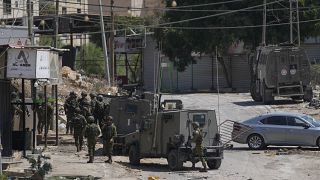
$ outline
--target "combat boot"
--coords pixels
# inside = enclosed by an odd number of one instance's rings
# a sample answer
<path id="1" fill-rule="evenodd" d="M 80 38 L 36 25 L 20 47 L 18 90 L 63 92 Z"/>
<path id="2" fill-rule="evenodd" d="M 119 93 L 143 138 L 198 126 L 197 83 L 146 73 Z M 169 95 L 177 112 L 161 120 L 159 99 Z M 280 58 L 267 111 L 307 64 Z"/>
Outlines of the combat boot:
<path id="1" fill-rule="evenodd" d="M 79 146 L 76 146 L 77 150 L 78 153 L 79 151 Z"/>
<path id="2" fill-rule="evenodd" d="M 90 156 L 89 159 L 90 160 L 86 162 L 88 163 L 93 163 L 93 156 Z"/>
<path id="3" fill-rule="evenodd" d="M 110 156 L 108 156 L 108 160 L 104 161 L 107 163 L 113 164 L 112 163 L 112 157 Z"/>

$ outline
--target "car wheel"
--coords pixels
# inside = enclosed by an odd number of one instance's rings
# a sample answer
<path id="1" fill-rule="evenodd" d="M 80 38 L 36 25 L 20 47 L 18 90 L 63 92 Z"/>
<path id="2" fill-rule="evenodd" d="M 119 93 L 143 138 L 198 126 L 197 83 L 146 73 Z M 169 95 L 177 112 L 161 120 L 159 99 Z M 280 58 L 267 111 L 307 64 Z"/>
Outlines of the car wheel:
<path id="1" fill-rule="evenodd" d="M 129 151 L 129 160 L 130 164 L 135 165 L 139 165 L 140 163 L 140 157 L 138 149 L 139 148 L 135 145 L 131 145 Z"/>
<path id="2" fill-rule="evenodd" d="M 317 145 L 320 149 L 320 137 L 318 137 L 317 142 L 316 146 Z"/>
<path id="3" fill-rule="evenodd" d="M 178 150 L 171 150 L 168 155 L 167 159 L 169 168 L 174 171 L 182 169 L 183 165 L 183 161 L 181 161 L 181 159 L 179 157 Z"/>
<path id="4" fill-rule="evenodd" d="M 255 134 L 253 134 L 249 136 L 247 142 L 250 149 L 256 149 L 254 150 L 263 149 L 265 146 L 264 140 L 261 135 Z"/>
<path id="5" fill-rule="evenodd" d="M 222 160 L 220 159 L 215 159 L 213 160 L 209 160 L 208 159 L 207 164 L 210 169 L 217 169 L 221 166 Z"/>

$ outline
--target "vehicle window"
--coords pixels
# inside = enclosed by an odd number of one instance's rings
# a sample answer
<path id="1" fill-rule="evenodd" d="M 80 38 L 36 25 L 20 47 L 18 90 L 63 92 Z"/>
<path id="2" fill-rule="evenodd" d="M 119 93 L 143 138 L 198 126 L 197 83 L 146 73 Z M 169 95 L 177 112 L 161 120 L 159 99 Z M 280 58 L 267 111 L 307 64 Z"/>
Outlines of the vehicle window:
<path id="1" fill-rule="evenodd" d="M 206 115 L 204 114 L 194 114 L 193 116 L 193 120 L 194 122 L 198 122 L 201 128 L 202 127 L 205 125 Z"/>
<path id="2" fill-rule="evenodd" d="M 297 117 L 286 117 L 289 119 L 287 119 L 289 127 L 290 126 L 304 126 L 305 124 L 306 123 Z"/>
<path id="3" fill-rule="evenodd" d="M 263 119 L 259 121 L 262 122 L 260 123 L 267 124 L 267 119 Z"/>
<path id="4" fill-rule="evenodd" d="M 284 116 L 271 116 L 273 117 L 269 117 L 267 118 L 265 123 L 263 124 L 276 125 L 287 125 L 286 121 L 286 117 Z"/>
<path id="5" fill-rule="evenodd" d="M 310 116 L 303 116 L 302 118 L 304 119 L 316 127 L 320 127 L 320 122 L 317 120 L 316 120 Z"/>
<path id="6" fill-rule="evenodd" d="M 136 105 L 131 104 L 127 104 L 126 108 L 126 112 L 129 113 L 137 113 L 137 109 L 138 109 Z"/>

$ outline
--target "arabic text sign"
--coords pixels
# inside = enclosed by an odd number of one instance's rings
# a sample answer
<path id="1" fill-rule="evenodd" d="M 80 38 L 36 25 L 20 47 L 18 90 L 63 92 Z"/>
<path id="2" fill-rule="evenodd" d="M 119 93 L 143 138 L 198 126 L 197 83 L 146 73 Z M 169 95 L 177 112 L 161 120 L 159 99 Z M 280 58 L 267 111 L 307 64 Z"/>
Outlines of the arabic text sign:
<path id="1" fill-rule="evenodd" d="M 31 79 L 35 78 L 36 74 L 35 75 L 36 69 L 36 50 L 30 49 L 10 49 L 8 50 L 7 63 L 7 77 L 10 78 L 22 78 Z"/>

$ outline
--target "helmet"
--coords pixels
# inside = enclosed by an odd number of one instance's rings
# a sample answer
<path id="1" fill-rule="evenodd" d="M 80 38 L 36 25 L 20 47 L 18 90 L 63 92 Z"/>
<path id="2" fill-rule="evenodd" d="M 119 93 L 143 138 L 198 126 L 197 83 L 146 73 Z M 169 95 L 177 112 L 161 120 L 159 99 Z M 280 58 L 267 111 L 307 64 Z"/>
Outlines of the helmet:
<path id="1" fill-rule="evenodd" d="M 192 122 L 192 125 L 194 128 L 199 127 L 199 123 L 197 122 Z"/>
<path id="2" fill-rule="evenodd" d="M 100 101 L 104 100 L 103 99 L 103 96 L 102 95 L 98 95 L 97 99 Z"/>
<path id="3" fill-rule="evenodd" d="M 87 95 L 87 93 L 83 91 L 82 93 L 81 91 L 81 96 L 86 97 Z"/>
<path id="4" fill-rule="evenodd" d="M 76 113 L 81 113 L 81 110 L 78 106 L 75 110 Z"/>
<path id="5" fill-rule="evenodd" d="M 107 121 L 110 121 L 108 120 L 112 121 L 113 119 L 113 117 L 111 116 L 107 116 Z"/>
<path id="6" fill-rule="evenodd" d="M 90 93 L 90 97 L 92 98 L 97 96 L 96 95 L 95 93 Z"/>
<path id="7" fill-rule="evenodd" d="M 11 95 L 12 98 L 16 98 L 18 96 L 17 92 L 12 92 Z"/>
<path id="8" fill-rule="evenodd" d="M 87 118 L 87 122 L 90 123 L 94 123 L 94 117 L 93 116 L 90 116 Z"/>

